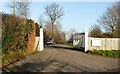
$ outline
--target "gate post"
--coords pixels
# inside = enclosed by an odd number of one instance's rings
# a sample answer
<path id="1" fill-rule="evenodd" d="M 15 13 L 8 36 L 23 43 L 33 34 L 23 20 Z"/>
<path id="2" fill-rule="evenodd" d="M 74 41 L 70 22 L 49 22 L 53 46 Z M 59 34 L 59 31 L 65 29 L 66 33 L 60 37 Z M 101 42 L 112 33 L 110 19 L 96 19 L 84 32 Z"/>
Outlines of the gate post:
<path id="1" fill-rule="evenodd" d="M 88 49 L 88 33 L 89 32 L 85 31 L 85 53 Z"/>
<path id="2" fill-rule="evenodd" d="M 41 25 L 40 29 L 40 33 L 39 46 L 39 50 L 42 51 L 43 51 L 44 47 L 43 38 L 43 29 Z"/>

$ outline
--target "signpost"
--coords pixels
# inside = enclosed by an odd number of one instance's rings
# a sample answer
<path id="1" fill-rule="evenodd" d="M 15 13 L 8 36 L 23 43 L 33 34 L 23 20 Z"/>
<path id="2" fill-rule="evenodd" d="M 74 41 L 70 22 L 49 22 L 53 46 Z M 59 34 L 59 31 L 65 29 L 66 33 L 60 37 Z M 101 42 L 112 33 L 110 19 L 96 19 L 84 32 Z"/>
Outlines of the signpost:
<path id="1" fill-rule="evenodd" d="M 101 46 L 101 41 L 98 39 L 93 39 L 92 42 L 92 46 Z"/>

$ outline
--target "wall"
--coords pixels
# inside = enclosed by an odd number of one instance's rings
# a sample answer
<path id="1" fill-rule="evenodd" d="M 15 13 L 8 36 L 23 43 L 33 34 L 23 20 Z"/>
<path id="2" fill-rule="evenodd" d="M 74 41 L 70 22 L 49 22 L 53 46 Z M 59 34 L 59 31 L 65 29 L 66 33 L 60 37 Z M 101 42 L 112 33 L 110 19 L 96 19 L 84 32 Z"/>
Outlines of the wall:
<path id="1" fill-rule="evenodd" d="M 40 37 L 38 35 L 35 39 L 35 45 L 34 49 L 37 50 L 39 50 L 39 41 Z"/>
<path id="2" fill-rule="evenodd" d="M 27 51 L 30 53 L 35 51 L 35 43 L 36 31 L 35 23 L 33 23 L 33 31 L 28 34 L 28 38 Z"/>
<path id="3" fill-rule="evenodd" d="M 120 49 L 120 38 L 98 38 L 88 37 L 88 50 L 96 49 L 99 50 L 116 50 Z M 100 46 L 92 46 L 92 40 L 99 40 L 100 42 Z M 96 42 L 96 44 L 97 44 L 97 43 Z"/>

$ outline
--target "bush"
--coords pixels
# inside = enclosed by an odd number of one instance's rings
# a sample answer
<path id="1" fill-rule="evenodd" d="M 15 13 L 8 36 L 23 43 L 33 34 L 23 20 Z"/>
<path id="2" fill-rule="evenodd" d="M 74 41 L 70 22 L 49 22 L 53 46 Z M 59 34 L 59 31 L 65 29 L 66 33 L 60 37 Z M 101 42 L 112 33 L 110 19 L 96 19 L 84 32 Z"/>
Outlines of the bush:
<path id="1" fill-rule="evenodd" d="M 10 64 L 11 63 L 13 63 L 18 60 L 26 56 L 27 54 L 28 53 L 22 50 L 18 50 L 20 51 L 9 51 L 5 54 L 2 55 L 2 63 L 3 67 L 4 67 Z"/>
<path id="2" fill-rule="evenodd" d="M 35 23 L 36 27 L 36 36 L 41 36 L 39 35 L 40 33 L 40 28 L 38 23 Z"/>
<path id="3" fill-rule="evenodd" d="M 33 21 L 32 20 L 24 19 L 18 18 L 20 17 L 14 17 L 16 16 L 6 14 L 2 14 L 2 27 L 3 25 L 2 29 L 3 27 L 2 36 L 3 34 L 2 39 L 2 45 L 3 53 L 5 53 L 9 50 L 15 50 L 13 51 L 19 50 L 23 50 L 27 49 L 28 32 L 29 34 L 33 29 L 33 25 L 32 27 Z"/>
<path id="4" fill-rule="evenodd" d="M 27 48 L 28 39 L 28 35 L 33 29 L 33 22 L 34 24 L 33 20 L 28 19 L 24 19 L 17 17 L 13 16 L 15 15 L 3 14 L 2 12 L 2 54 L 3 52 L 2 57 L 3 55 L 2 60 L 3 58 L 2 62 L 3 60 L 3 66 L 8 64 L 14 61 L 15 61 L 20 58 L 24 56 L 26 52 L 25 52 Z"/>

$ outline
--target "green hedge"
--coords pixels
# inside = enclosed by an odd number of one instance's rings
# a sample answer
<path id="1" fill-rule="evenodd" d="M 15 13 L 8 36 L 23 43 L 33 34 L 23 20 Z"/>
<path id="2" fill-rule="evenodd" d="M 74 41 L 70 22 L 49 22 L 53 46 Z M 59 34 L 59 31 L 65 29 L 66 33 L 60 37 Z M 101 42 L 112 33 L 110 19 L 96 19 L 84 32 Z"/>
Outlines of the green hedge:
<path id="1" fill-rule="evenodd" d="M 2 66 L 5 67 L 10 64 L 15 62 L 22 58 L 24 58 L 28 53 L 23 50 L 19 50 L 16 52 L 17 51 L 13 51 L 9 50 L 11 51 L 7 52 L 7 54 L 2 54 Z"/>
<path id="2" fill-rule="evenodd" d="M 2 24 L 3 28 L 2 33 L 2 47 L 3 53 L 5 53 L 9 50 L 14 50 L 15 51 L 21 49 L 19 50 L 23 50 L 27 48 L 27 44 L 28 36 L 27 38 L 29 31 L 30 33 L 33 29 L 33 24 L 32 26 L 33 22 L 34 21 L 30 20 L 22 19 L 18 17 L 12 16 L 14 15 L 2 14 Z"/>
<path id="3" fill-rule="evenodd" d="M 92 50 L 94 51 L 90 50 L 86 52 L 94 55 L 98 55 L 111 57 L 116 58 L 120 58 L 120 50 Z"/>
<path id="4" fill-rule="evenodd" d="M 2 12 L 2 52 L 3 56 L 2 57 L 3 61 L 2 59 L 3 65 L 4 65 L 8 64 L 24 56 L 25 55 L 23 55 L 27 48 L 28 39 L 28 35 L 32 30 L 33 32 L 33 25 L 34 21 L 30 19 L 24 19 L 17 17 L 13 16 L 15 15 L 3 14 Z"/>

